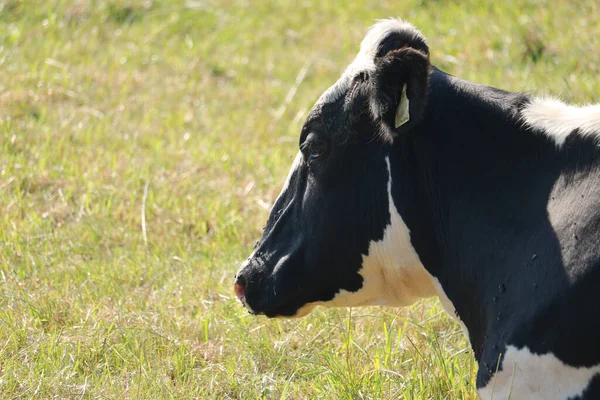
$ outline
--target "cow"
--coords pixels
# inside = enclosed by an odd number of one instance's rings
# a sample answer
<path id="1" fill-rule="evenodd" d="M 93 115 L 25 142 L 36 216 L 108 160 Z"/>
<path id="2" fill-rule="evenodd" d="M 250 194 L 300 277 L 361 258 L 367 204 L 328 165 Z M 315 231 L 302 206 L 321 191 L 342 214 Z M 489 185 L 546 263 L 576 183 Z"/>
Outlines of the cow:
<path id="1" fill-rule="evenodd" d="M 354 307 L 371 305 L 406 306 L 421 298 L 438 296 L 444 308 L 462 324 L 478 364 L 476 383 L 478 395 L 484 399 L 585 399 L 600 398 L 600 158 L 600 105 L 574 106 L 552 98 L 537 98 L 525 93 L 513 93 L 460 79 L 433 67 L 425 38 L 414 26 L 397 18 L 377 22 L 364 37 L 357 55 L 336 83 L 324 92 L 309 113 L 300 132 L 299 149 L 282 190 L 272 208 L 261 239 L 236 276 L 234 291 L 250 313 L 276 317 L 297 317 L 306 315 L 316 306 Z"/>

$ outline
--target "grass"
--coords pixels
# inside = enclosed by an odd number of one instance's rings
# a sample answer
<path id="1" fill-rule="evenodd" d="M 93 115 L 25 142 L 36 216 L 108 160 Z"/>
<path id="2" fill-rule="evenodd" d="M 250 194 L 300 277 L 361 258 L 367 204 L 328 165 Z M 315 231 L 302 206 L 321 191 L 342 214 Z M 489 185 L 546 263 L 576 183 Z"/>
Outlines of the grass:
<path id="1" fill-rule="evenodd" d="M 354 56 L 366 28 L 377 18 L 401 16 L 416 24 L 428 36 L 434 64 L 457 76 L 502 88 L 560 95 L 571 102 L 592 102 L 600 91 L 600 9 L 596 2 L 571 0 L 506 2 L 420 0 L 367 2 L 267 1 L 40 1 L 0 0 L 0 307 L 0 398 L 213 398 L 284 399 L 429 398 L 474 399 L 475 363 L 464 336 L 434 299 L 402 310 L 380 308 L 319 310 L 302 320 L 270 320 L 248 316 L 232 295 L 232 277 L 257 238 L 296 151 L 298 130 L 313 103 Z M 293 96 L 287 96 L 303 69 L 306 73 Z"/>

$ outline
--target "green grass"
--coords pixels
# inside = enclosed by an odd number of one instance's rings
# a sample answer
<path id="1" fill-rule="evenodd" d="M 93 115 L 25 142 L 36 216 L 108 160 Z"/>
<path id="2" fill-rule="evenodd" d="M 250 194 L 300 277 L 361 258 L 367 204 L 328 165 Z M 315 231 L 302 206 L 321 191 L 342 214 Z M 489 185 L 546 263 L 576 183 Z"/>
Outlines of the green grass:
<path id="1" fill-rule="evenodd" d="M 0 398 L 256 398 L 279 399 L 324 398 L 347 399 L 370 398 L 473 398 L 476 367 L 466 339 L 434 299 L 403 310 L 379 308 L 319 310 L 302 320 L 273 320 L 248 316 L 232 295 L 232 280 L 240 262 L 249 254 L 296 151 L 298 130 L 311 105 L 354 56 L 366 28 L 377 18 L 401 16 L 416 24 L 429 39 L 434 64 L 457 76 L 507 89 L 561 95 L 564 99 L 581 103 L 596 100 L 600 89 L 600 7 L 596 1 L 536 0 L 505 2 L 420 0 L 367 2 L 270 1 L 30 1 L 0 0 L 0 335 Z M 301 70 L 307 70 L 293 97 L 285 100 Z"/>

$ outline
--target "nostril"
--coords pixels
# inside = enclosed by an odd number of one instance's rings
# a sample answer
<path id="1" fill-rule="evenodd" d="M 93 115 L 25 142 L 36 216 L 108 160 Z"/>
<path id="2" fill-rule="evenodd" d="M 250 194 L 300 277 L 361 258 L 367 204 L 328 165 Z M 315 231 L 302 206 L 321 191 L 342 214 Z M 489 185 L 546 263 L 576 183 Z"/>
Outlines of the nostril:
<path id="1" fill-rule="evenodd" d="M 234 291 L 236 295 L 238 298 L 242 298 L 245 297 L 245 287 L 236 282 L 234 285 Z"/>
<path id="2" fill-rule="evenodd" d="M 239 272 L 236 276 L 236 284 L 238 284 L 245 288 L 246 285 L 246 278 L 244 274 L 240 273 Z"/>
<path id="3" fill-rule="evenodd" d="M 237 297 L 240 298 L 245 296 L 245 292 L 246 280 L 244 276 L 240 274 L 238 274 L 236 281 L 234 285 L 234 291 Z"/>

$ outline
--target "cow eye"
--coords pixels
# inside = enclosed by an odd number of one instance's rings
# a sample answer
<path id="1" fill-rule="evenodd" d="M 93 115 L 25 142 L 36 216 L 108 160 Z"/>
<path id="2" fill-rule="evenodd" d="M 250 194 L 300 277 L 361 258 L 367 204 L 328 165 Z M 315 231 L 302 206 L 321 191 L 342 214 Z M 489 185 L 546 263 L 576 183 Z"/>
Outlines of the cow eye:
<path id="1" fill-rule="evenodd" d="M 328 145 L 327 141 L 321 139 L 314 133 L 310 133 L 301 145 L 300 149 L 304 155 L 308 160 L 314 160 L 321 157 L 326 153 L 328 149 Z"/>
<path id="2" fill-rule="evenodd" d="M 314 139 L 310 141 L 308 146 L 309 156 L 310 159 L 314 159 L 318 158 L 324 154 L 327 150 L 327 146 L 328 147 L 326 142 L 318 139 Z"/>

